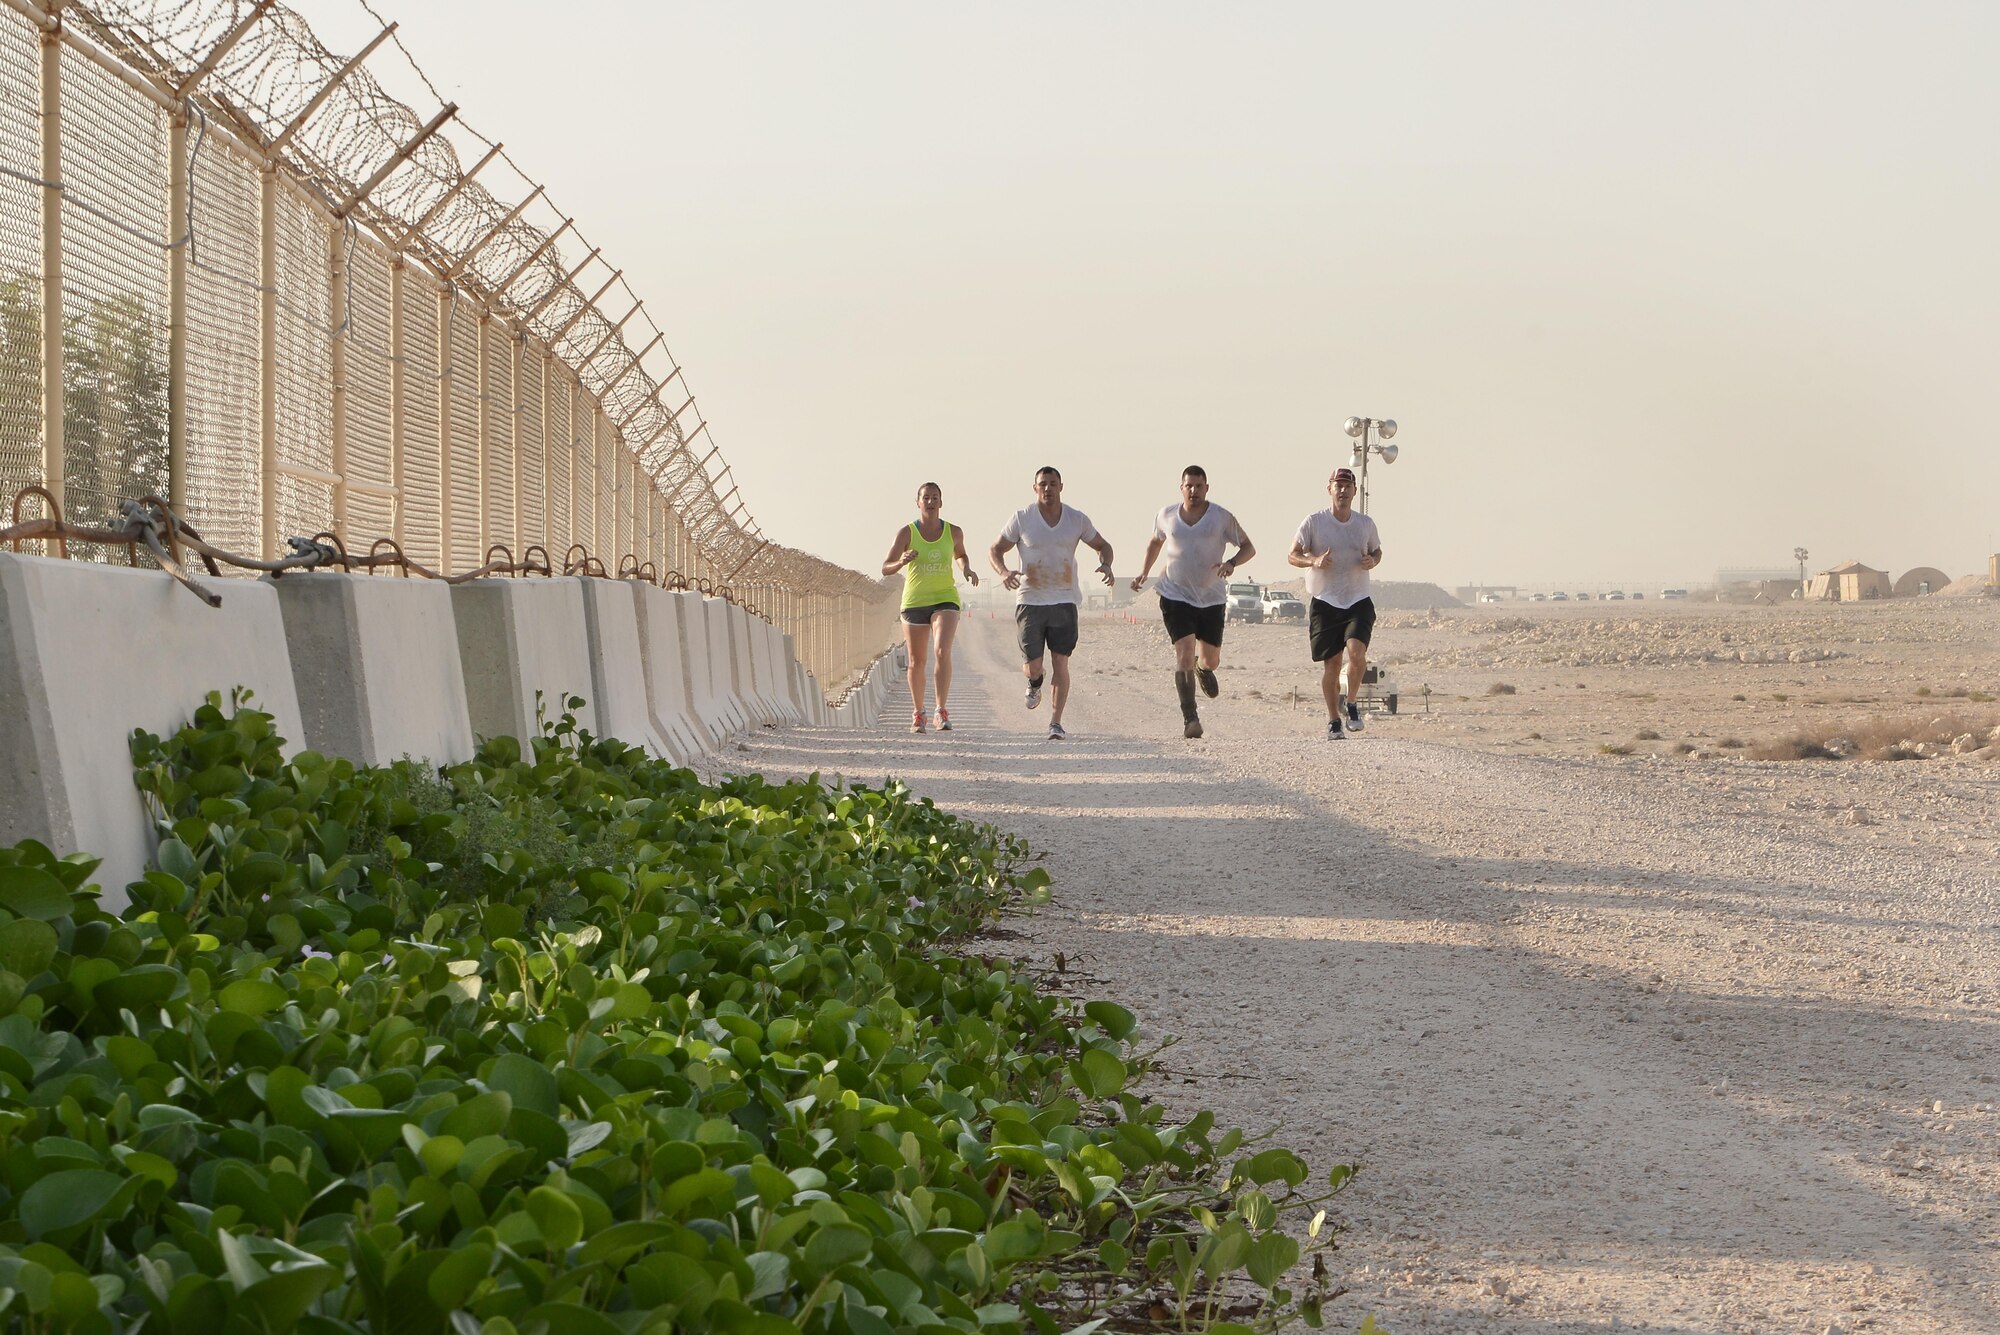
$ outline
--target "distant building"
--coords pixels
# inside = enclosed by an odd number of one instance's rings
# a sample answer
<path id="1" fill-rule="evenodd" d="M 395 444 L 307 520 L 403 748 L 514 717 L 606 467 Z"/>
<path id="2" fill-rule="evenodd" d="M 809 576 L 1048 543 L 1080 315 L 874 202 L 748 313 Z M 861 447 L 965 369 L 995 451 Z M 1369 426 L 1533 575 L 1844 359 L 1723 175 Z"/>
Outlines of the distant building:
<path id="1" fill-rule="evenodd" d="M 1892 586 L 1887 572 L 1871 568 L 1858 561 L 1850 560 L 1812 576 L 1803 595 L 1807 600 L 1830 601 L 1862 601 L 1886 598 L 1892 595 Z"/>
<path id="2" fill-rule="evenodd" d="M 1951 580 L 1943 571 L 1929 567 L 1918 567 L 1907 571 L 1894 582 L 1893 595 L 1897 597 L 1908 597 L 1926 595 L 1941 591 Z"/>
<path id="3" fill-rule="evenodd" d="M 1795 586 L 1798 582 L 1798 567 L 1784 567 L 1732 569 L 1717 569 L 1713 582 L 1718 589 L 1726 589 L 1733 585 L 1761 586 L 1771 581 L 1791 581 Z"/>

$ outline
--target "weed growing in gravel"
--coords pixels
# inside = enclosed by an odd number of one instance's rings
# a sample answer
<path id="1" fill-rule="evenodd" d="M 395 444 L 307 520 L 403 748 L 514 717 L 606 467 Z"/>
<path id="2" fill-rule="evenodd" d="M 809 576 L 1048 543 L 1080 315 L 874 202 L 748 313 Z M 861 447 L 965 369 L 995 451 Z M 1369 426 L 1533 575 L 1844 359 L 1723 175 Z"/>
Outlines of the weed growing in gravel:
<path id="1" fill-rule="evenodd" d="M 1734 737 L 1728 737 L 1717 742 L 1717 748 L 1735 750 L 1746 748 L 1747 744 L 1744 740 Z"/>
<path id="2" fill-rule="evenodd" d="M 1733 702 L 1746 702 L 1747 696 L 1738 692 L 1730 697 Z"/>
<path id="3" fill-rule="evenodd" d="M 1661 734 L 1653 729 L 1648 728 L 1639 730 L 1635 735 L 1635 739 L 1641 741 L 1654 741 L 1661 740 Z"/>
<path id="4" fill-rule="evenodd" d="M 1693 743 L 1683 740 L 1675 743 L 1671 748 L 1672 753 L 1676 755 L 1688 755 L 1697 749 Z"/>
<path id="5" fill-rule="evenodd" d="M 1928 697 L 1933 693 L 1931 688 L 1927 686 L 1920 686 L 1915 691 L 1915 695 L 1922 697 Z"/>
<path id="6" fill-rule="evenodd" d="M 1787 702 L 1790 698 L 1789 694 L 1785 693 L 1773 693 L 1771 699 L 1779 703 Z"/>
<path id="7" fill-rule="evenodd" d="M 1945 752 L 1959 739 L 1969 737 L 1981 742 L 1991 736 L 2000 716 L 1955 713 L 1925 718 L 1876 719 L 1854 724 L 1825 724 L 1756 743 L 1749 751 L 1750 758 L 1764 760 L 1848 759 L 1853 758 L 1875 761 L 1921 760 Z"/>
<path id="8" fill-rule="evenodd" d="M 1616 742 L 1606 742 L 1599 745 L 1598 750 L 1601 754 L 1616 756 L 1630 756 L 1635 749 L 1630 743 Z"/>
<path id="9" fill-rule="evenodd" d="M 1511 695 L 1517 694 L 1517 689 L 1513 684 L 1495 682 L 1488 686 L 1486 693 L 1490 696 Z"/>

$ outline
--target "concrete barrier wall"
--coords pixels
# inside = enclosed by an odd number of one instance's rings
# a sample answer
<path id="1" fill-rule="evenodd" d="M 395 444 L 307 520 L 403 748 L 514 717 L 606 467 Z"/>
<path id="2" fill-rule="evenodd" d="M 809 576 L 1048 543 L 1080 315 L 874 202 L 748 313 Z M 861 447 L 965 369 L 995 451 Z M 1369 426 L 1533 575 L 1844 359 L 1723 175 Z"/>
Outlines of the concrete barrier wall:
<path id="1" fill-rule="evenodd" d="M 539 735 L 536 713 L 538 691 L 550 722 L 562 716 L 565 698 L 581 695 L 585 702 L 576 712 L 577 726 L 604 736 L 594 701 L 582 576 L 526 579 L 479 579 L 452 587 L 452 601 L 472 729 L 478 737 L 513 736 L 524 740 Z"/>
<path id="2" fill-rule="evenodd" d="M 277 594 L 304 730 L 304 746 L 365 765 L 385 765 L 407 755 L 435 764 L 459 763 L 472 757 L 474 743 L 450 587 L 433 580 L 365 577 L 329 572 L 288 575 L 268 582 Z"/>
<path id="3" fill-rule="evenodd" d="M 899 649 L 881 658 L 838 710 L 830 706 L 782 631 L 722 600 L 630 582 L 574 578 L 484 579 L 464 584 L 306 572 L 269 580 L 203 580 L 222 594 L 222 607 L 210 608 L 160 572 L 0 553 L 0 843 L 36 838 L 63 854 L 83 849 L 105 859 L 98 876 L 110 907 L 125 904 L 124 886 L 146 870 L 155 847 L 150 818 L 133 782 L 128 738 L 135 727 L 163 734 L 183 726 L 209 693 L 247 686 L 292 751 L 310 748 L 371 765 L 409 756 L 440 764 L 469 758 L 476 737 L 536 735 L 536 692 L 552 721 L 578 695 L 577 725 L 687 764 L 757 721 L 857 727 L 873 725 L 902 662 Z"/>
<path id="4" fill-rule="evenodd" d="M 0 552 L 0 842 L 37 838 L 61 854 L 83 849 L 104 859 L 97 876 L 109 908 L 126 904 L 125 886 L 145 871 L 155 844 L 150 819 L 134 782 L 128 737 L 137 728 L 163 735 L 182 728 L 211 692 L 246 686 L 296 752 L 304 734 L 277 592 L 251 581 L 203 580 L 222 594 L 222 605 L 211 609 L 163 573 Z"/>

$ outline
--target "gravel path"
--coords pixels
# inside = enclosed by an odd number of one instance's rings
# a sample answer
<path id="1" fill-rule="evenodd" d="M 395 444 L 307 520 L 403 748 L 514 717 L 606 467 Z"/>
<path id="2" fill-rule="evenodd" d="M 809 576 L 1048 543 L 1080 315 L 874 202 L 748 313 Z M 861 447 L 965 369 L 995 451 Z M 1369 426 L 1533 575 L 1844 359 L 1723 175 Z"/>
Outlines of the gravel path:
<path id="1" fill-rule="evenodd" d="M 1958 829 L 1928 826 L 1904 844 L 1823 813 L 1927 801 L 1919 766 L 1693 765 L 1493 754 L 1411 739 L 1411 719 L 1379 718 L 1361 738 L 1324 742 L 1314 712 L 1248 706 L 1252 673 L 1226 670 L 1205 741 L 1181 741 L 1165 648 L 1153 626 L 1087 622 L 1066 744 L 1043 741 L 1046 714 L 1023 711 L 1009 623 L 965 623 L 952 735 L 909 736 L 905 710 L 876 733 L 764 732 L 733 759 L 751 769 L 899 776 L 949 809 L 1017 831 L 1047 853 L 1057 899 L 1004 947 L 1045 961 L 1061 950 L 1079 989 L 1131 1005 L 1152 1034 L 1180 1036 L 1152 1092 L 1171 1105 L 1277 1133 L 1324 1169 L 1357 1158 L 1364 1168 L 1334 1216 L 1348 1227 L 1333 1262 L 1349 1292 L 1328 1307 L 1330 1329 L 1352 1330 L 1372 1311 L 1393 1331 L 2000 1332 L 2000 1027 L 2000 888 L 1989 836 L 2000 780 L 1964 770 L 1951 776 Z"/>

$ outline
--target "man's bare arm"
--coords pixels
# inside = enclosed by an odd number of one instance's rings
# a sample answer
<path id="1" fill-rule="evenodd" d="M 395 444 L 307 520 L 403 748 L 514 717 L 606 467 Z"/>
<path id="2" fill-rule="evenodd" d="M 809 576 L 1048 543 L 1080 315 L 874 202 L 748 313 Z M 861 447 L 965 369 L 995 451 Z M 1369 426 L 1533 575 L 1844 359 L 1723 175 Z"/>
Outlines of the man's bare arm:
<path id="1" fill-rule="evenodd" d="M 1164 545 L 1164 539 L 1156 532 L 1149 542 L 1141 571 L 1131 580 L 1130 588 L 1135 591 L 1141 589 L 1152 567 Z"/>
<path id="2" fill-rule="evenodd" d="M 1101 559 L 1097 570 L 1106 585 L 1111 585 L 1114 581 L 1112 570 L 1113 554 L 1111 544 L 1100 535 L 1085 539 L 1085 543 L 1098 553 Z"/>
<path id="3" fill-rule="evenodd" d="M 1010 590 L 1018 589 L 1022 577 L 1019 571 L 1010 569 L 1005 563 L 1005 554 L 1014 548 L 1017 544 L 1003 535 L 995 540 L 989 549 L 989 557 L 990 563 L 995 572 L 1002 576 L 1004 587 Z"/>

